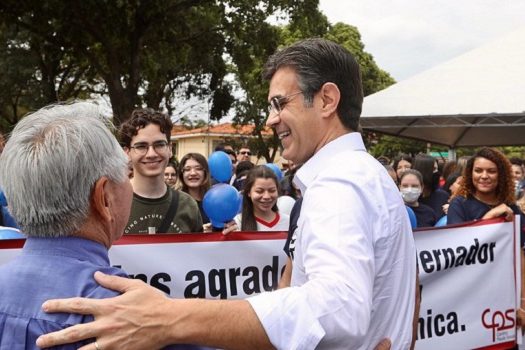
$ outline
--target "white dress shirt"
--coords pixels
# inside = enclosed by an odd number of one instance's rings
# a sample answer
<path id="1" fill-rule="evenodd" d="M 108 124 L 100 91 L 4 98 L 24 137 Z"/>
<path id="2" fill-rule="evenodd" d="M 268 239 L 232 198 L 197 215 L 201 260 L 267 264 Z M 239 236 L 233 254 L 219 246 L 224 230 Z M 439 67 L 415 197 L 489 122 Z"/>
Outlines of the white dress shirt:
<path id="1" fill-rule="evenodd" d="M 349 133 L 327 144 L 302 166 L 296 175 L 296 182 L 304 195 L 298 226 L 291 245 L 294 254 L 291 287 L 259 295 L 248 299 L 255 311 L 273 345 L 279 349 L 372 349 L 383 339 L 387 337 L 392 341 L 392 349 L 409 349 L 412 336 L 412 323 L 415 299 L 416 255 L 410 222 L 402 199 L 397 188 L 382 165 L 366 152 L 360 133 Z"/>

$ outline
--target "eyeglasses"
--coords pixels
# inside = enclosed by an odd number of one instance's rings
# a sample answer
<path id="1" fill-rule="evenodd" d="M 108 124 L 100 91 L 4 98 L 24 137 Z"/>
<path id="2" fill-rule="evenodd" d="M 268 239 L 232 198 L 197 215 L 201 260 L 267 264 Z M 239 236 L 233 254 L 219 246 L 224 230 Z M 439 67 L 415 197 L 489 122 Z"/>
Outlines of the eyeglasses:
<path id="1" fill-rule="evenodd" d="M 159 141 L 152 144 L 142 143 L 137 143 L 134 145 L 129 147 L 132 149 L 137 153 L 140 155 L 145 155 L 148 151 L 150 147 L 154 147 L 153 148 L 156 153 L 163 153 L 167 151 L 169 144 L 165 141 Z"/>
<path id="2" fill-rule="evenodd" d="M 253 154 L 249 151 L 240 151 L 239 154 L 243 155 L 247 155 L 250 156 Z"/>
<path id="3" fill-rule="evenodd" d="M 304 93 L 301 91 L 288 95 L 284 96 L 275 96 L 270 99 L 270 103 L 268 111 L 270 112 L 274 111 L 278 114 L 282 112 L 282 111 L 288 102 L 289 103 L 292 97 Z"/>

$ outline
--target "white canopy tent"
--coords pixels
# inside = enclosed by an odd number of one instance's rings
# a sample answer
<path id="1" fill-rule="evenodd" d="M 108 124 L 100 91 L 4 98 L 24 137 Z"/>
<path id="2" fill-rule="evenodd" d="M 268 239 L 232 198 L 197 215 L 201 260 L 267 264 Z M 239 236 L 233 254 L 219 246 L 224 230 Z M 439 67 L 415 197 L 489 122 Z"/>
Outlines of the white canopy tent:
<path id="1" fill-rule="evenodd" d="M 442 64 L 366 97 L 364 101 L 361 123 L 362 129 L 444 145 L 452 148 L 463 146 L 492 146 L 525 145 L 525 27 Z"/>

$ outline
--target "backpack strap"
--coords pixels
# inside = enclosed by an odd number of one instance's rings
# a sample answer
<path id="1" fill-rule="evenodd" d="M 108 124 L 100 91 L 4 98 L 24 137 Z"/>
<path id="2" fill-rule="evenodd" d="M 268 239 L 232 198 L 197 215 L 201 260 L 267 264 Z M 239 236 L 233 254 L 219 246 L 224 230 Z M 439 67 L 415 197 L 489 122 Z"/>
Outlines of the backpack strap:
<path id="1" fill-rule="evenodd" d="M 172 192 L 172 196 L 171 200 L 170 205 L 165 215 L 163 220 L 158 228 L 157 234 L 158 233 L 167 233 L 168 230 L 173 219 L 174 218 L 177 211 L 179 200 L 179 193 L 177 190 L 173 190 L 170 188 L 168 189 Z"/>

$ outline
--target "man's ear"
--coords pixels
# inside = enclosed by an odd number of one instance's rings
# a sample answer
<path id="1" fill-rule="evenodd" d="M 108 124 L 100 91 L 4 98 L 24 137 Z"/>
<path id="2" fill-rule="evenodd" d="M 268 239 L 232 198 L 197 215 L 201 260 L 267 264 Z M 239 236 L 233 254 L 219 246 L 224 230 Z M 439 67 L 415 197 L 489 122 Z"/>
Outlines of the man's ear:
<path id="1" fill-rule="evenodd" d="M 91 195 L 91 206 L 94 214 L 101 218 L 107 222 L 111 221 L 111 212 L 109 206 L 108 193 L 107 193 L 109 181 L 107 177 L 102 177 L 96 181 L 94 188 Z"/>
<path id="2" fill-rule="evenodd" d="M 322 113 L 323 117 L 329 117 L 333 115 L 337 112 L 337 108 L 340 100 L 341 94 L 340 96 L 340 91 L 336 84 L 330 82 L 326 82 L 322 87 L 320 91 L 320 96 L 322 100 L 323 105 L 322 106 Z"/>
<path id="3" fill-rule="evenodd" d="M 129 155 L 130 151 L 130 148 L 126 146 L 124 147 L 123 148 L 124 151 L 128 157 L 129 160 L 130 158 L 130 153 Z"/>

